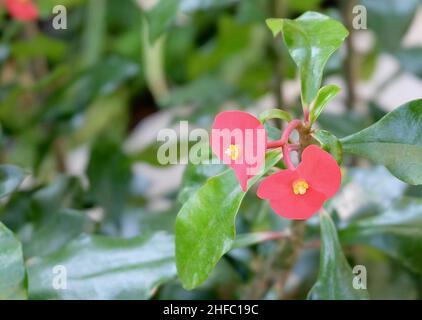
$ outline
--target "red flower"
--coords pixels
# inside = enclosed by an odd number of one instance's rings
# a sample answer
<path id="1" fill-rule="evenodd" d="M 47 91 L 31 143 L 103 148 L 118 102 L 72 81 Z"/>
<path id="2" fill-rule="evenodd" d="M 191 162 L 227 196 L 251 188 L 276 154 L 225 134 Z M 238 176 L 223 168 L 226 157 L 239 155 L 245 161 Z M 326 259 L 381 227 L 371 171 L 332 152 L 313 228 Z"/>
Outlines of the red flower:
<path id="1" fill-rule="evenodd" d="M 7 9 L 12 17 L 13 17 L 17 20 L 24 21 L 32 21 L 37 19 L 39 14 L 38 13 L 38 9 L 34 2 L 31 0 L 6 0 L 6 5 Z"/>
<path id="2" fill-rule="evenodd" d="M 260 121 L 249 113 L 238 111 L 226 111 L 218 114 L 215 119 L 212 127 L 211 142 L 211 146 L 213 151 L 222 161 L 233 169 L 243 191 L 247 191 L 247 182 L 250 178 L 259 173 L 265 160 L 265 154 L 267 143 L 267 135 L 264 127 Z"/>
<path id="3" fill-rule="evenodd" d="M 298 167 L 293 170 L 283 170 L 266 178 L 260 185 L 257 191 L 258 197 L 269 200 L 271 206 L 276 213 L 286 218 L 299 220 L 308 219 L 320 209 L 325 201 L 333 196 L 337 192 L 340 187 L 341 181 L 341 171 L 335 160 L 329 153 L 314 145 L 310 145 L 302 152 L 302 160 Z"/>

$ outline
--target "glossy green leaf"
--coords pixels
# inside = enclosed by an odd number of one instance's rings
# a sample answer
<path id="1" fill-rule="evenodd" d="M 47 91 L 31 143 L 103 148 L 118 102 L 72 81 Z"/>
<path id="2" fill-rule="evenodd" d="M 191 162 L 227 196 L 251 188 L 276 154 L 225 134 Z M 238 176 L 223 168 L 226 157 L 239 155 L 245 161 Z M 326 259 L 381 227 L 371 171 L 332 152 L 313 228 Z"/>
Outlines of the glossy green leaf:
<path id="1" fill-rule="evenodd" d="M 349 153 L 368 158 L 387 167 L 391 173 L 404 182 L 415 185 L 422 184 L 422 141 L 420 137 L 422 136 L 422 100 L 416 100 L 403 105 L 389 113 L 376 123 L 369 127 L 359 132 L 341 139 L 344 152 Z"/>
<path id="2" fill-rule="evenodd" d="M 171 279 L 175 276 L 173 237 L 164 233 L 158 233 L 151 235 L 145 235 L 130 239 L 112 238 L 101 236 L 82 236 L 65 247 L 47 256 L 30 260 L 28 264 L 28 281 L 29 295 L 31 299 L 147 299 L 151 297 L 159 285 Z M 67 277 L 66 290 L 53 288 L 53 281 L 64 269 Z M 54 270 L 57 265 L 65 268 Z"/>
<path id="3" fill-rule="evenodd" d="M 336 227 L 328 214 L 324 212 L 320 214 L 321 238 L 320 269 L 317 281 L 309 293 L 307 298 L 315 300 L 357 300 L 369 298 L 367 290 L 361 289 L 355 289 L 353 286 L 353 275 L 352 270 L 343 253 L 338 237 Z"/>
<path id="4" fill-rule="evenodd" d="M 23 171 L 19 168 L 15 166 L 11 165 L 0 165 L 0 198 L 1 198 L 15 191 L 24 179 L 24 175 Z"/>
<path id="5" fill-rule="evenodd" d="M 342 163 L 343 156 L 342 145 L 338 138 L 334 135 L 328 131 L 324 130 L 322 130 L 316 129 L 312 134 L 313 137 L 320 143 L 321 147 L 332 155 L 336 160 L 338 164 Z"/>
<path id="6" fill-rule="evenodd" d="M 223 255 L 232 247 L 235 237 L 235 218 L 245 194 L 240 187 L 233 170 L 229 169 L 223 173 L 207 180 L 205 184 L 193 194 L 181 209 L 176 220 L 176 263 L 179 277 L 186 289 L 193 289 L 207 279 L 212 270 Z M 265 168 L 261 174 L 256 176 L 250 181 L 249 186 L 255 182 L 274 165 L 279 161 L 281 156 L 279 151 L 274 150 L 267 153 Z"/>
<path id="7" fill-rule="evenodd" d="M 324 67 L 329 58 L 341 45 L 349 33 L 341 23 L 325 15 L 315 12 L 307 12 L 295 20 L 285 19 L 268 19 L 267 24 L 272 31 L 274 36 L 281 32 L 283 33 L 285 43 L 293 59 L 299 68 L 302 90 L 302 100 L 308 105 L 313 101 L 316 96 L 321 83 Z"/>
<path id="8" fill-rule="evenodd" d="M 330 101 L 339 93 L 341 89 L 338 86 L 334 85 L 327 85 L 319 89 L 316 99 L 312 104 L 312 106 L 310 112 L 310 123 L 312 124 L 317 120 L 319 116 Z"/>
<path id="9" fill-rule="evenodd" d="M 289 122 L 294 118 L 288 112 L 283 110 L 277 109 L 271 109 L 263 112 L 258 116 L 258 119 L 263 123 L 271 119 L 279 119 L 284 120 L 288 122 Z"/>
<path id="10" fill-rule="evenodd" d="M 26 273 L 24 263 L 21 244 L 11 231 L 8 229 L 0 222 L 0 300 L 13 299 L 26 299 L 27 295 L 26 293 L 25 282 Z"/>
<path id="11" fill-rule="evenodd" d="M 420 0 L 408 0 L 404 1 L 390 0 L 385 0 L 381 1 L 375 0 L 361 0 L 361 4 L 367 9 L 367 15 L 368 27 L 375 31 L 380 45 L 387 50 L 394 51 L 398 49 L 402 39 L 406 33 L 411 23 L 420 3 Z"/>
<path id="12" fill-rule="evenodd" d="M 349 225 L 340 232 L 340 237 L 343 243 L 352 244 L 365 244 L 376 248 L 399 261 L 414 272 L 422 273 L 422 257 L 420 253 L 422 252 L 422 201 L 418 199 L 412 199 L 408 198 L 397 203 L 392 207 L 379 215 L 354 222 Z"/>

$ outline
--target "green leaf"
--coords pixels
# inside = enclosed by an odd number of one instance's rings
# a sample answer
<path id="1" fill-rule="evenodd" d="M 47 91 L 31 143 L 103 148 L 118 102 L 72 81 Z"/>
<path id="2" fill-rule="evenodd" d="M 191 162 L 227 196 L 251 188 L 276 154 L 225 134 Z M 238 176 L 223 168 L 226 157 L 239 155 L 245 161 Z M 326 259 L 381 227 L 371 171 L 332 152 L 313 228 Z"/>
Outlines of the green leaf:
<path id="1" fill-rule="evenodd" d="M 399 202 L 382 214 L 377 216 L 353 222 L 340 232 L 341 241 L 347 244 L 365 244 L 376 248 L 399 261 L 414 272 L 422 273 L 422 257 L 420 253 L 422 252 L 422 200 L 407 198 Z"/>
<path id="2" fill-rule="evenodd" d="M 288 112 L 283 110 L 277 109 L 271 109 L 263 112 L 258 116 L 258 119 L 263 123 L 271 119 L 279 119 L 284 120 L 288 122 L 289 122 L 294 118 Z"/>
<path id="3" fill-rule="evenodd" d="M 23 171 L 19 168 L 15 166 L 11 165 L 0 165 L 0 199 L 15 191 L 21 183 L 25 177 Z"/>
<path id="4" fill-rule="evenodd" d="M 395 176 L 405 182 L 414 185 L 422 184 L 422 141 L 420 137 L 422 136 L 422 100 L 415 100 L 400 107 L 389 113 L 376 123 L 369 127 L 359 132 L 341 139 L 343 147 L 343 151 L 349 153 L 368 158 L 375 162 L 382 164 Z"/>
<path id="5" fill-rule="evenodd" d="M 183 175 L 182 182 L 178 196 L 179 202 L 183 204 L 188 200 L 190 196 L 196 192 L 206 181 L 208 179 L 214 176 L 223 172 L 227 167 L 223 164 L 202 164 L 196 165 L 189 163 L 186 168 Z"/>
<path id="6" fill-rule="evenodd" d="M 148 23 L 149 31 L 149 39 L 152 44 L 170 27 L 176 16 L 178 9 L 179 11 L 180 0 L 160 0 L 146 15 Z"/>
<path id="7" fill-rule="evenodd" d="M 338 138 L 334 135 L 328 131 L 324 130 L 319 130 L 319 129 L 314 132 L 313 131 L 312 135 L 320 144 L 322 148 L 331 154 L 336 160 L 339 165 L 342 163 L 343 156 L 342 145 Z"/>
<path id="8" fill-rule="evenodd" d="M 349 33 L 341 23 L 327 16 L 314 12 L 306 12 L 295 20 L 285 19 L 268 19 L 267 23 L 275 36 L 280 30 L 283 34 L 285 43 L 292 57 L 299 69 L 301 79 L 302 93 L 302 99 L 306 104 L 310 104 L 315 98 L 320 87 L 324 67 L 329 58 L 341 45 Z"/>
<path id="9" fill-rule="evenodd" d="M 387 50 L 392 51 L 397 50 L 400 46 L 401 41 L 410 26 L 414 16 L 420 3 L 420 0 L 408 0 L 404 1 L 390 0 L 385 0 L 381 1 L 375 0 L 361 0 L 361 4 L 367 9 L 367 13 L 368 27 L 375 31 L 380 45 Z"/>
<path id="10" fill-rule="evenodd" d="M 130 191 L 131 173 L 130 160 L 123 152 L 119 143 L 106 138 L 97 140 L 93 148 L 87 169 L 87 173 L 90 183 L 90 195 L 94 201 L 104 208 L 107 215 L 107 219 L 116 222 L 124 207 Z"/>
<path id="11" fill-rule="evenodd" d="M 334 85 L 328 85 L 323 87 L 319 90 L 316 98 L 312 105 L 312 107 L 310 113 L 310 123 L 313 124 L 318 118 L 328 103 L 329 102 L 340 92 L 340 88 L 338 86 Z"/>
<path id="12" fill-rule="evenodd" d="M 236 248 L 240 248 L 247 247 L 271 240 L 276 240 L 285 237 L 286 235 L 280 232 L 268 231 L 265 231 L 261 232 L 256 232 L 244 234 L 241 234 L 237 235 L 232 247 L 232 249 Z"/>
<path id="13" fill-rule="evenodd" d="M 328 214 L 323 211 L 320 215 L 321 237 L 320 269 L 317 281 L 309 293 L 307 298 L 315 300 L 357 300 L 369 298 L 367 290 L 361 289 L 354 289 L 353 284 L 353 275 L 352 270 L 347 261 L 343 253 L 338 237 L 336 227 Z"/>
<path id="14" fill-rule="evenodd" d="M 25 280 L 26 274 L 23 257 L 21 244 L 10 230 L 8 229 L 0 222 L 0 300 L 13 299 L 26 299 L 27 297 L 25 286 Z"/>
<path id="15" fill-rule="evenodd" d="M 228 170 L 223 173 L 207 180 L 203 186 L 191 196 L 181 209 L 176 220 L 176 263 L 179 277 L 186 289 L 193 289 L 207 279 L 212 270 L 223 255 L 232 248 L 235 237 L 235 218 L 245 194 L 240 187 L 233 170 Z M 279 151 L 274 150 L 267 153 L 265 168 L 261 174 L 256 176 L 250 181 L 249 186 L 256 182 L 266 172 L 280 160 L 281 156 Z"/>
<path id="16" fill-rule="evenodd" d="M 44 224 L 35 230 L 29 241 L 23 242 L 25 257 L 43 256 L 51 253 L 61 248 L 66 245 L 72 240 L 76 238 L 85 231 L 92 229 L 92 223 L 84 212 L 68 209 L 62 209 L 56 213 Z"/>
<path id="17" fill-rule="evenodd" d="M 129 239 L 112 238 L 101 236 L 82 236 L 62 249 L 44 257 L 32 260 L 28 264 L 29 295 L 31 299 L 147 299 L 151 297 L 159 285 L 171 279 L 175 276 L 173 237 L 164 233 L 157 233 L 152 235 L 145 235 Z M 53 281 L 59 274 L 53 272 L 55 266 L 62 266 L 66 269 L 67 286 L 66 290 L 54 289 Z"/>

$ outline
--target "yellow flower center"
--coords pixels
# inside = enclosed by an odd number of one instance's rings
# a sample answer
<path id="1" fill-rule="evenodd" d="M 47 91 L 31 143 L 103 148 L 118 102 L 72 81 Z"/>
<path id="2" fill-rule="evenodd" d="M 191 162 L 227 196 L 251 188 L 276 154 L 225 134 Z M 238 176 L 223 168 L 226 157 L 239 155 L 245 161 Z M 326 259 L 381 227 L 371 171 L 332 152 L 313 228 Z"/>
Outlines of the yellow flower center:
<path id="1" fill-rule="evenodd" d="M 304 180 L 303 179 L 299 179 L 299 180 L 294 181 L 292 185 L 294 194 L 299 195 L 304 195 L 309 187 L 308 183 Z"/>
<path id="2" fill-rule="evenodd" d="M 231 160 L 236 160 L 239 156 L 239 149 L 237 145 L 232 144 L 226 149 L 225 154 L 229 156 Z"/>

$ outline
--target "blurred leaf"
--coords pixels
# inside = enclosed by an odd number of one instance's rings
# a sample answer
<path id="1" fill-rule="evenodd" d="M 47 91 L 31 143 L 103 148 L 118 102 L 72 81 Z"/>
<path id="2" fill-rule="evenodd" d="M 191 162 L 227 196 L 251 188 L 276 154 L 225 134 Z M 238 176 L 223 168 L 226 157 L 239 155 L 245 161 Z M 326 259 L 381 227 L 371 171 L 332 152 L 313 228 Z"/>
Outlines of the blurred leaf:
<path id="1" fill-rule="evenodd" d="M 422 257 L 420 253 L 422 250 L 422 201 L 418 199 L 413 199 L 409 198 L 398 202 L 392 207 L 386 210 L 383 214 L 373 217 L 353 222 L 340 232 L 340 237 L 343 242 L 349 244 L 365 244 L 376 248 L 399 261 L 414 272 L 422 273 Z"/>
<path id="2" fill-rule="evenodd" d="M 279 119 L 284 120 L 288 122 L 290 122 L 293 118 L 290 114 L 289 112 L 283 110 L 277 109 L 272 109 L 264 111 L 260 115 L 259 113 L 258 119 L 263 123 L 269 120 L 270 119 Z"/>
<path id="3" fill-rule="evenodd" d="M 267 24 L 273 32 L 274 36 L 281 32 L 283 33 L 285 43 L 289 50 L 290 54 L 297 65 L 301 76 L 302 98 L 305 104 L 309 104 L 314 100 L 320 87 L 324 67 L 329 58 L 341 45 L 349 33 L 341 23 L 327 16 L 314 12 L 307 12 L 295 20 L 285 19 L 268 19 Z"/>
<path id="4" fill-rule="evenodd" d="M 411 48 L 401 48 L 396 54 L 396 56 L 399 60 L 403 68 L 407 71 L 414 74 L 419 77 L 422 78 L 422 47 L 413 47 Z"/>
<path id="5" fill-rule="evenodd" d="M 347 261 L 342 251 L 338 238 L 336 227 L 328 214 L 324 212 L 320 213 L 321 235 L 320 269 L 317 281 L 309 293 L 307 298 L 314 300 L 354 300 L 369 299 L 367 290 L 359 289 L 354 289 L 353 284 L 353 275 L 352 270 Z"/>
<path id="6" fill-rule="evenodd" d="M 116 91 L 124 82 L 138 74 L 139 68 L 137 64 L 125 59 L 114 56 L 103 61 L 88 69 L 67 85 L 60 91 L 47 100 L 47 109 L 44 117 L 48 119 L 54 119 L 71 116 L 87 107 L 91 103 L 94 98 L 108 95 Z"/>
<path id="7" fill-rule="evenodd" d="M 367 119 L 364 117 L 355 113 L 349 112 L 348 113 L 342 114 L 322 113 L 318 119 L 318 123 L 321 128 L 331 132 L 336 136 L 340 138 L 354 133 L 361 130 L 365 128 L 371 124 L 370 119 Z"/>
<path id="8" fill-rule="evenodd" d="M 131 175 L 131 166 L 129 158 L 123 152 L 119 143 L 112 141 L 105 137 L 97 140 L 93 147 L 87 169 L 87 173 L 90 183 L 90 190 L 89 194 L 92 196 L 92 200 L 102 207 L 105 211 L 109 220 L 117 223 L 117 218 L 123 211 L 130 191 Z"/>
<path id="9" fill-rule="evenodd" d="M 219 8 L 224 7 L 240 2 L 239 0 L 181 0 L 181 9 L 183 12 L 190 13 L 201 10 L 205 11 L 207 10 Z"/>
<path id="10" fill-rule="evenodd" d="M 210 178 L 221 173 L 226 169 L 226 165 L 222 164 L 200 164 L 196 165 L 189 163 L 186 168 L 183 175 L 182 182 L 178 196 L 179 202 L 183 204 Z"/>
<path id="11" fill-rule="evenodd" d="M 148 23 L 149 35 L 149 40 L 152 44 L 170 27 L 172 23 L 176 16 L 181 0 L 159 0 L 158 2 L 146 15 Z"/>
<path id="12" fill-rule="evenodd" d="M 65 42 L 52 38 L 47 37 L 41 34 L 39 34 L 32 38 L 20 41 L 14 41 L 11 48 L 12 54 L 14 57 L 27 59 L 35 57 L 41 57 L 53 60 L 53 61 L 58 62 L 63 59 L 64 55 L 66 52 L 67 47 Z"/>
<path id="13" fill-rule="evenodd" d="M 422 134 L 422 100 L 415 100 L 400 107 L 389 113 L 379 121 L 368 128 L 342 139 L 341 140 L 344 152 L 350 153 L 368 158 L 387 167 L 391 173 L 403 181 L 412 185 L 422 184 L 422 151 L 422 142 L 420 138 Z"/>
<path id="14" fill-rule="evenodd" d="M 180 211 L 176 220 L 176 263 L 179 277 L 186 289 L 193 289 L 207 279 L 212 270 L 220 259 L 231 247 L 235 238 L 235 217 L 245 194 L 241 189 L 233 171 L 228 170 L 221 174 L 211 178 L 187 200 Z M 265 168 L 261 174 L 256 176 L 250 181 L 249 186 L 255 182 L 276 163 L 280 160 L 281 154 L 277 151 L 272 151 L 267 153 Z"/>
<path id="15" fill-rule="evenodd" d="M 343 153 L 342 149 L 342 145 L 338 139 L 338 138 L 328 131 L 324 130 L 322 130 L 316 129 L 312 134 L 313 137 L 320 143 L 321 147 L 332 155 L 336 160 L 339 165 L 342 163 Z"/>
<path id="16" fill-rule="evenodd" d="M 318 118 L 328 103 L 339 93 L 341 89 L 338 86 L 334 85 L 327 85 L 319 89 L 316 99 L 312 104 L 312 106 L 310 112 L 310 123 L 313 124 Z"/>
<path id="17" fill-rule="evenodd" d="M 0 300 L 17 299 L 26 299 L 27 295 L 25 287 L 26 275 L 21 245 L 12 232 L 8 229 L 0 222 Z"/>
<path id="18" fill-rule="evenodd" d="M 208 76 L 204 76 L 193 81 L 182 87 L 176 88 L 171 91 L 169 95 L 164 97 L 160 104 L 164 107 L 180 107 L 180 106 L 192 104 L 199 107 L 209 108 L 213 107 L 216 108 L 229 99 L 233 93 L 233 88 L 216 77 Z"/>
<path id="19" fill-rule="evenodd" d="M 51 218 L 35 230 L 29 241 L 23 243 L 25 257 L 43 256 L 51 253 L 61 248 L 77 237 L 85 231 L 89 231 L 92 225 L 84 212 L 68 209 L 62 209 L 51 217 Z"/>
<path id="20" fill-rule="evenodd" d="M 22 182 L 25 176 L 22 170 L 16 166 L 10 165 L 0 165 L 0 199 L 15 191 L 19 186 Z"/>
<path id="21" fill-rule="evenodd" d="M 364 5 L 367 10 L 367 15 L 368 25 L 370 29 L 374 30 L 378 38 L 379 44 L 386 49 L 392 51 L 396 51 L 400 46 L 401 40 L 406 33 L 411 23 L 420 3 L 420 0 L 408 0 L 404 1 L 388 0 L 381 1 L 375 0 L 361 0 L 361 4 Z"/>
<path id="22" fill-rule="evenodd" d="M 258 232 L 243 234 L 238 234 L 233 244 L 232 249 L 246 247 L 262 243 L 271 240 L 276 240 L 281 238 L 285 235 L 279 232 L 266 231 L 264 232 Z"/>
<path id="23" fill-rule="evenodd" d="M 151 297 L 159 285 L 172 279 L 175 275 L 173 238 L 165 233 L 150 234 L 128 239 L 111 238 L 102 236 L 83 236 L 72 242 L 62 249 L 44 257 L 31 260 L 28 264 L 28 281 L 29 295 L 31 299 L 147 299 Z M 54 278 L 59 275 L 52 272 L 55 266 L 62 266 L 66 269 L 67 281 L 67 290 L 55 290 L 52 285 Z"/>

